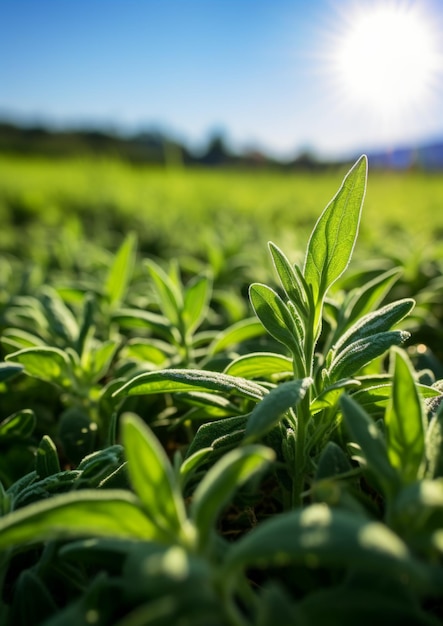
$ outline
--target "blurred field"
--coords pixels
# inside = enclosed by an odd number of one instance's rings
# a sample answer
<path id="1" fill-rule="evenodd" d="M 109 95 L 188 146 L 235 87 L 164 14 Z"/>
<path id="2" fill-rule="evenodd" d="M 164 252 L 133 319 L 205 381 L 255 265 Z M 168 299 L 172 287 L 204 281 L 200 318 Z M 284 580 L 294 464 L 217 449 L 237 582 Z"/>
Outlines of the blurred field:
<path id="1" fill-rule="evenodd" d="M 292 262 L 301 262 L 313 224 L 338 189 L 346 170 L 335 169 L 321 174 L 283 171 L 135 167 L 118 160 L 54 160 L 0 157 L 0 313 L 16 295 L 37 293 L 43 285 L 57 285 L 64 295 L 96 289 L 106 275 L 115 251 L 129 232 L 137 233 L 139 258 L 149 256 L 161 261 L 177 260 L 185 279 L 208 268 L 214 280 L 214 297 L 234 322 L 250 314 L 247 295 L 249 285 L 254 281 L 274 283 L 275 275 L 266 244 L 270 239 L 281 247 Z M 360 286 L 385 269 L 401 267 L 402 273 L 390 298 L 413 297 L 417 303 L 413 319 L 409 318 L 409 328 L 414 327 L 414 341 L 431 345 L 442 362 L 443 311 L 443 176 L 439 174 L 378 172 L 370 169 L 367 194 L 358 238 L 351 265 L 345 277 L 335 285 L 333 291 Z M 144 285 L 143 264 L 138 264 L 134 281 Z"/>
<path id="2" fill-rule="evenodd" d="M 345 171 L 330 171 L 322 174 L 227 170 L 178 169 L 170 170 L 131 166 L 117 160 L 53 160 L 0 157 L 0 251 L 43 262 L 61 244 L 74 245 L 74 241 L 87 240 L 114 250 L 128 231 L 136 230 L 142 251 L 165 257 L 189 254 L 204 258 L 211 254 L 211 248 L 248 250 L 253 257 L 270 238 L 289 251 L 305 250 L 307 236 L 319 214 L 337 190 Z M 443 232 L 443 175 L 416 172 L 394 173 L 370 171 L 367 195 L 362 220 L 357 254 L 385 254 L 397 246 L 410 246 L 418 250 L 438 241 Z"/>

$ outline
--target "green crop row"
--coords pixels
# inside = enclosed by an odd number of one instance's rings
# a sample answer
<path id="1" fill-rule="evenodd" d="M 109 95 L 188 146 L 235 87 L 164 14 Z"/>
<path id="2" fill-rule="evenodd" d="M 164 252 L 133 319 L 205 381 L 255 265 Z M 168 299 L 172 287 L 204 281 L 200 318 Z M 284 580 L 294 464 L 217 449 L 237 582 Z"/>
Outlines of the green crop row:
<path id="1" fill-rule="evenodd" d="M 0 308 L 0 581 L 0 622 L 6 626 L 203 626 L 340 625 L 381 623 L 431 625 L 443 624 L 443 376 L 438 344 L 442 316 L 441 263 L 433 248 L 409 269 L 394 253 L 378 262 L 364 257 L 351 267 L 366 190 L 367 160 L 359 158 L 311 229 L 303 257 L 284 253 L 282 244 L 268 243 L 269 271 L 241 248 L 214 247 L 208 261 L 189 256 L 192 246 L 176 258 L 146 252 L 134 232 L 125 235 L 114 255 L 82 237 L 48 263 L 26 270 L 25 255 L 4 255 L 1 261 Z"/>

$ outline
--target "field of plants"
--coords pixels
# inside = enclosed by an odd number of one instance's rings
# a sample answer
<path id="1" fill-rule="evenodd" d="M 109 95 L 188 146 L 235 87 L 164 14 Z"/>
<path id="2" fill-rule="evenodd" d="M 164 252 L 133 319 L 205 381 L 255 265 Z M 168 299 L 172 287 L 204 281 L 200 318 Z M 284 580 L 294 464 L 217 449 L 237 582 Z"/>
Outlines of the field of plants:
<path id="1" fill-rule="evenodd" d="M 331 626 L 389 624 L 436 626 L 443 623 L 443 248 L 443 177 L 439 174 L 372 172 L 363 156 L 348 170 L 319 173 L 135 168 L 116 160 L 50 160 L 2 157 L 0 161 L 0 620 L 1 626 Z"/>

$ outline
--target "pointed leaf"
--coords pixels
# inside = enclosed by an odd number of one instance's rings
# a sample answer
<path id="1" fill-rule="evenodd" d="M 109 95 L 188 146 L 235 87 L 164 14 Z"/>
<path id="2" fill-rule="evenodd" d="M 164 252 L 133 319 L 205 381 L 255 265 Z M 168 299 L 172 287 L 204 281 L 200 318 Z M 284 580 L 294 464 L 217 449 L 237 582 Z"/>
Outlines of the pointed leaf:
<path id="1" fill-rule="evenodd" d="M 242 320 L 230 326 L 219 333 L 211 345 L 208 350 L 210 354 L 216 354 L 228 348 L 231 348 L 243 342 L 260 336 L 264 334 L 263 325 L 255 318 L 249 318 L 251 319 Z"/>
<path id="2" fill-rule="evenodd" d="M 315 304 L 321 301 L 329 288 L 341 275 L 348 265 L 353 251 L 358 232 L 361 211 L 366 189 L 367 165 L 367 158 L 363 155 L 347 174 L 338 192 L 322 213 L 316 224 L 309 240 L 303 273 L 308 284 L 312 286 Z"/>
<path id="3" fill-rule="evenodd" d="M 266 389 L 257 383 L 242 378 L 205 370 L 181 369 L 168 369 L 151 372 L 142 373 L 126 383 L 112 395 L 117 396 L 123 395 L 127 396 L 190 391 L 211 391 L 223 393 L 236 393 L 243 396 L 259 400 L 267 393 Z"/>
<path id="4" fill-rule="evenodd" d="M 138 499 L 127 491 L 102 491 L 96 490 L 85 490 L 57 495 L 45 500 L 31 504 L 9 514 L 0 519 L 0 551 L 15 546 L 31 544 L 48 540 L 63 539 L 85 536 L 109 536 L 117 538 L 125 538 L 160 541 L 164 541 L 165 537 L 141 510 Z"/>
<path id="5" fill-rule="evenodd" d="M 56 447 L 53 441 L 48 435 L 44 435 L 37 449 L 36 464 L 36 475 L 41 479 L 58 473 L 61 471 Z"/>
<path id="6" fill-rule="evenodd" d="M 412 309 L 415 305 L 415 300 L 408 298 L 390 303 L 385 306 L 362 317 L 345 332 L 333 347 L 336 354 L 342 351 L 353 342 L 376 334 L 382 332 L 388 331 L 396 324 L 409 314 Z"/>
<path id="7" fill-rule="evenodd" d="M 54 289 L 46 286 L 44 289 L 41 300 L 44 307 L 45 314 L 52 336 L 63 339 L 66 345 L 73 345 L 79 333 L 79 327 L 74 315 Z"/>
<path id="8" fill-rule="evenodd" d="M 252 353 L 239 357 L 230 363 L 225 369 L 224 373 L 234 376 L 238 376 L 249 379 L 255 379 L 253 378 L 276 380 L 293 376 L 293 368 L 292 359 L 279 354 L 267 352 L 261 353 Z"/>
<path id="9" fill-rule="evenodd" d="M 164 315 L 175 327 L 179 327 L 181 322 L 181 313 L 183 306 L 183 298 L 179 289 L 175 283 L 157 263 L 149 259 L 145 260 L 145 264 L 153 281 L 158 298 L 158 303 L 161 310 Z"/>
<path id="10" fill-rule="evenodd" d="M 62 385 L 63 386 L 70 386 L 72 367 L 71 360 L 65 351 L 52 347 L 36 347 L 21 350 L 8 355 L 5 360 L 19 363 L 24 366 L 26 374 L 44 381 Z"/>
<path id="11" fill-rule="evenodd" d="M 126 292 L 134 269 L 137 243 L 137 236 L 133 233 L 129 233 L 120 247 L 111 266 L 104 285 L 104 292 L 108 299 L 111 308 L 115 308 L 121 304 Z"/>
<path id="12" fill-rule="evenodd" d="M 343 378 L 355 376 L 361 368 L 370 363 L 371 361 L 385 353 L 389 348 L 395 345 L 401 345 L 410 337 L 410 333 L 406 331 L 389 331 L 375 334 L 369 337 L 357 340 L 349 345 L 334 358 L 329 369 L 328 373 L 330 381 L 337 381 Z"/>
<path id="13" fill-rule="evenodd" d="M 249 295 L 252 305 L 257 316 L 270 335 L 289 349 L 293 354 L 301 354 L 301 344 L 302 340 L 299 334 L 299 331 L 287 306 L 276 292 L 272 289 L 264 284 L 255 283 L 250 286 Z"/>
<path id="14" fill-rule="evenodd" d="M 139 497 L 149 518 L 164 531 L 174 536 L 179 532 L 185 516 L 184 507 L 169 460 L 164 450 L 152 432 L 137 415 L 125 414 L 122 417 L 122 437 L 128 464 L 128 470 L 131 483 L 135 491 Z"/>
<path id="15" fill-rule="evenodd" d="M 349 323 L 352 323 L 364 315 L 370 312 L 378 307 L 389 292 L 393 284 L 397 281 L 403 271 L 398 268 L 394 268 L 382 273 L 366 283 L 366 284 L 356 291 L 355 297 L 352 300 L 352 305 L 347 317 Z"/>
<path id="16" fill-rule="evenodd" d="M 212 530 L 215 530 L 215 524 L 221 510 L 229 501 L 233 494 L 240 486 L 274 459 L 274 452 L 269 448 L 257 445 L 251 445 L 233 450 L 220 459 L 208 472 L 195 491 L 190 512 L 191 518 L 194 522 L 199 534 L 200 545 L 205 546 Z"/>
<path id="17" fill-rule="evenodd" d="M 283 414 L 290 408 L 295 408 L 296 404 L 305 396 L 307 390 L 313 382 L 311 378 L 306 378 L 282 383 L 270 391 L 254 408 L 247 423 L 245 435 L 247 442 L 261 437 L 272 429 L 280 420 Z"/>
<path id="18" fill-rule="evenodd" d="M 299 279 L 292 265 L 284 254 L 276 245 L 269 241 L 268 246 L 272 256 L 273 262 L 283 287 L 289 300 L 294 304 L 297 309 L 303 316 L 307 315 L 307 297 L 304 291 L 304 288 Z"/>
<path id="19" fill-rule="evenodd" d="M 398 489 L 400 484 L 399 477 L 396 471 L 392 466 L 389 460 L 386 444 L 382 435 L 375 423 L 365 411 L 353 400 L 345 394 L 343 394 L 340 402 L 346 426 L 353 441 L 357 443 L 360 447 L 369 469 L 372 471 L 386 495 L 393 495 Z"/>
<path id="20" fill-rule="evenodd" d="M 183 311 L 182 315 L 187 331 L 191 336 L 200 325 L 204 319 L 207 313 L 211 292 L 212 282 L 208 276 L 198 276 L 192 281 L 187 286 L 185 293 Z"/>
<path id="21" fill-rule="evenodd" d="M 385 416 L 385 422 L 387 430 L 387 441 L 389 458 L 393 466 L 398 469 L 405 483 L 414 482 L 419 476 L 419 471 L 424 460 L 425 450 L 425 435 L 424 410 L 418 389 L 415 382 L 412 367 L 406 354 L 397 349 L 392 350 L 392 392 Z"/>

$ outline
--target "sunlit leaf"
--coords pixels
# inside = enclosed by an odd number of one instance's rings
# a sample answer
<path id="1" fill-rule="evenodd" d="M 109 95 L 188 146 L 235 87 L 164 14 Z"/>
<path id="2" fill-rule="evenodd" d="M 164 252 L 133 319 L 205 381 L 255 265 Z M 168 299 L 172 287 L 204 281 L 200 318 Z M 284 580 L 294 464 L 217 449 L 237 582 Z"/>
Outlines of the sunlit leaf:
<path id="1" fill-rule="evenodd" d="M 133 233 L 129 233 L 121 245 L 115 257 L 107 275 L 104 286 L 104 292 L 108 299 L 111 308 L 115 308 L 121 304 L 128 287 L 133 271 L 135 262 L 137 243 L 137 236 Z"/>
<path id="2" fill-rule="evenodd" d="M 211 391 L 223 393 L 234 393 L 257 400 L 262 398 L 268 391 L 259 384 L 242 378 L 211 371 L 187 369 L 170 369 L 151 372 L 142 373 L 126 383 L 113 394 L 117 396 L 122 395 L 126 396 L 189 391 Z"/>
<path id="3" fill-rule="evenodd" d="M 209 354 L 216 354 L 228 348 L 231 348 L 245 341 L 255 338 L 264 334 L 264 329 L 262 324 L 255 318 L 242 320 L 220 331 L 209 348 Z"/>
<path id="4" fill-rule="evenodd" d="M 153 522 L 148 519 L 140 507 L 139 500 L 127 491 L 113 491 L 83 490 L 79 492 L 56 495 L 49 499 L 34 503 L 7 515 L 0 519 L 0 551 L 14 546 L 32 544 L 47 540 L 64 539 L 85 536 L 107 536 L 147 540 L 165 540 L 164 536 Z"/>
<path id="5" fill-rule="evenodd" d="M 412 367 L 405 353 L 398 350 L 392 349 L 392 390 L 390 400 L 385 415 L 385 421 L 387 433 L 387 442 L 389 458 L 393 466 L 397 467 L 405 483 L 412 482 L 418 478 L 419 471 L 424 460 L 425 448 L 425 426 L 424 409 L 418 389 L 415 383 Z"/>
<path id="6" fill-rule="evenodd" d="M 175 480 L 174 474 L 168 458 L 164 450 L 152 432 L 143 422 L 140 418 L 132 414 L 123 414 L 122 419 L 122 437 L 128 464 L 128 470 L 131 483 L 139 497 L 147 514 L 156 525 L 173 536 L 178 533 L 185 518 L 184 507 Z"/>
<path id="7" fill-rule="evenodd" d="M 27 348 L 11 354 L 7 355 L 6 360 L 12 362 L 19 363 L 24 366 L 26 374 L 44 381 L 58 384 L 64 386 L 69 386 L 71 379 L 72 366 L 71 361 L 66 352 L 54 347 L 37 347 L 33 348 Z"/>
<path id="8" fill-rule="evenodd" d="M 351 258 L 358 232 L 361 210 L 366 190 L 367 158 L 363 155 L 347 174 L 339 190 L 320 216 L 309 239 L 303 272 L 307 283 L 312 286 L 315 302 L 321 301 L 329 288 L 345 270 Z"/>
<path id="9" fill-rule="evenodd" d="M 272 256 L 273 262 L 283 287 L 289 300 L 291 300 L 299 312 L 306 316 L 307 312 L 307 298 L 302 285 L 293 267 L 280 248 L 271 242 L 269 242 L 268 246 Z"/>
<path id="10" fill-rule="evenodd" d="M 298 402 L 303 399 L 308 389 L 313 382 L 311 378 L 306 378 L 282 383 L 270 391 L 254 408 L 247 423 L 245 436 L 248 441 L 257 439 L 261 437 L 275 426 L 279 421 L 284 413 L 291 408 L 295 408 Z"/>
<path id="11" fill-rule="evenodd" d="M 198 276 L 187 285 L 185 292 L 182 316 L 186 327 L 186 331 L 191 334 L 197 329 L 204 319 L 207 313 L 211 293 L 212 283 L 211 279 L 207 276 Z"/>
<path id="12" fill-rule="evenodd" d="M 257 316 L 270 335 L 289 349 L 293 354 L 300 354 L 302 339 L 293 317 L 289 309 L 277 293 L 273 289 L 263 284 L 255 283 L 250 286 L 249 295 L 252 305 Z"/>
<path id="13" fill-rule="evenodd" d="M 212 467 L 200 483 L 194 494 L 190 512 L 191 518 L 194 522 L 198 532 L 200 544 L 204 546 L 208 540 L 211 531 L 215 530 L 215 523 L 221 510 L 227 503 L 237 488 L 274 459 L 274 454 L 272 450 L 263 446 L 252 445 L 236 449 L 228 453 Z"/>
<path id="14" fill-rule="evenodd" d="M 158 303 L 162 312 L 169 321 L 176 327 L 180 327 L 183 304 L 183 297 L 178 287 L 174 282 L 159 265 L 149 258 L 145 263 L 155 287 L 156 293 L 158 297 Z"/>
<path id="15" fill-rule="evenodd" d="M 380 431 L 369 415 L 353 400 L 345 394 L 343 394 L 340 401 L 346 425 L 352 440 L 360 446 L 368 467 L 372 472 L 387 496 L 395 493 L 399 487 L 400 483 L 398 474 L 391 464 L 389 460 L 386 443 Z"/>
<path id="16" fill-rule="evenodd" d="M 250 379 L 262 379 L 279 380 L 293 375 L 293 368 L 292 359 L 279 354 L 267 352 L 261 352 L 259 353 L 250 353 L 237 358 L 226 367 L 224 373 L 234 376 L 238 376 Z"/>

